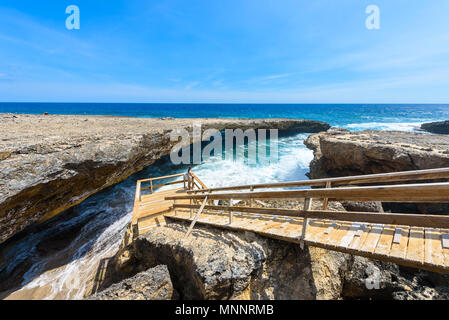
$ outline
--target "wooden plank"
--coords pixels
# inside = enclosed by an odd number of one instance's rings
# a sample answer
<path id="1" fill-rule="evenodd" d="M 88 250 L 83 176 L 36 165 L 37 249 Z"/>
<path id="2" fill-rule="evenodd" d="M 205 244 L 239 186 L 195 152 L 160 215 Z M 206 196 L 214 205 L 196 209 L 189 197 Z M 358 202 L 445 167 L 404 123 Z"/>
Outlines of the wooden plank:
<path id="1" fill-rule="evenodd" d="M 361 247 L 366 240 L 371 230 L 372 226 L 371 224 L 363 224 L 363 228 L 361 228 L 358 232 L 357 230 L 358 235 L 357 236 L 353 238 L 353 240 L 349 246 L 347 247 L 350 249 L 357 249 Z"/>
<path id="2" fill-rule="evenodd" d="M 412 261 L 414 261 L 420 264 L 422 264 L 424 260 L 424 228 L 412 227 L 410 229 L 408 246 L 407 251 L 406 259 Z"/>
<path id="3" fill-rule="evenodd" d="M 266 232 L 268 232 L 273 235 L 276 236 L 288 237 L 296 239 L 300 233 L 302 228 L 302 219 L 296 219 L 283 217 L 284 219 L 278 226 L 271 228 Z"/>
<path id="4" fill-rule="evenodd" d="M 361 225 L 361 223 L 352 223 L 350 227 L 348 232 L 344 235 L 340 241 L 339 246 L 344 247 L 348 247 L 352 242 L 357 233 L 360 229 Z"/>
<path id="5" fill-rule="evenodd" d="M 402 232 L 402 228 L 396 228 L 394 233 L 393 240 L 393 244 L 399 244 L 401 241 Z"/>
<path id="6" fill-rule="evenodd" d="M 340 244 L 343 238 L 351 229 L 351 224 L 350 224 L 346 222 L 338 222 L 334 228 L 329 232 L 327 240 L 325 243 L 329 245 L 337 247 L 341 245 Z"/>
<path id="7" fill-rule="evenodd" d="M 384 225 L 380 224 L 374 224 L 376 225 L 372 225 L 370 230 L 365 240 L 362 245 L 358 248 L 357 249 L 361 251 L 372 253 L 373 253 L 376 248 L 384 227 Z"/>
<path id="8" fill-rule="evenodd" d="M 393 243 L 390 252 L 390 256 L 395 258 L 404 259 L 406 258 L 407 251 L 408 247 L 409 235 L 410 227 L 406 226 L 401 226 L 401 233 L 400 242 L 398 243 Z"/>
<path id="9" fill-rule="evenodd" d="M 306 236 L 305 240 L 313 242 L 322 242 L 324 237 L 327 239 L 328 235 L 324 233 L 329 229 L 329 226 L 334 222 L 332 222 L 328 220 L 312 220 L 311 218 L 309 225 L 309 229 L 307 233 L 306 232 Z"/>
<path id="10" fill-rule="evenodd" d="M 374 253 L 382 255 L 388 256 L 390 252 L 392 246 L 393 238 L 396 228 L 394 226 L 386 225 L 383 229 L 382 233 L 380 237 L 376 248 L 375 249 Z"/>
<path id="11" fill-rule="evenodd" d="M 326 189 L 309 189 L 281 191 L 247 192 L 222 193 L 214 194 L 192 194 L 185 196 L 167 197 L 167 200 L 184 199 L 202 199 L 207 195 L 213 200 L 225 200 L 230 198 L 237 199 L 285 199 L 308 198 L 329 198 L 330 200 L 367 201 L 406 202 L 410 202 L 414 203 L 421 202 L 434 202 L 449 203 L 449 182 L 443 182 L 441 183 L 429 183 L 401 185 L 374 186 L 360 187 L 346 187 Z"/>
<path id="12" fill-rule="evenodd" d="M 198 218 L 202 212 L 207 202 L 208 197 L 205 197 L 203 201 L 203 203 L 194 218 L 194 219 L 191 224 L 186 234 L 186 237 L 188 237 L 191 233 L 195 224 L 198 219 Z"/>
<path id="13" fill-rule="evenodd" d="M 424 262 L 428 264 L 433 265 L 439 266 L 440 265 L 444 266 L 444 257 L 441 239 L 441 234 L 439 229 L 425 228 L 425 249 Z"/>
<path id="14" fill-rule="evenodd" d="M 449 248 L 444 247 L 442 242 L 442 251 L 444 259 L 444 264 L 446 268 L 449 268 Z M 440 229 L 441 235 L 441 239 L 443 242 L 443 235 L 448 234 L 449 234 L 449 230 L 445 229 Z"/>
<path id="15" fill-rule="evenodd" d="M 442 247 L 446 249 L 449 249 L 449 234 L 446 233 L 441 235 Z"/>

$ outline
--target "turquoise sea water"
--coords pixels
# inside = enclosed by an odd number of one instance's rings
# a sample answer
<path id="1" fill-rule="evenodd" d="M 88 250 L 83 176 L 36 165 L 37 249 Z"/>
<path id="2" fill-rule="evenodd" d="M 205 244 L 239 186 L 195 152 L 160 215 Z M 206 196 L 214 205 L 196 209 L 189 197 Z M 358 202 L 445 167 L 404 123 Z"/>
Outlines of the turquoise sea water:
<path id="1" fill-rule="evenodd" d="M 345 127 L 351 129 L 409 129 L 419 123 L 444 119 L 449 119 L 449 105 L 409 104 L 144 104 L 122 103 L 8 103 L 0 102 L 0 113 L 22 113 L 41 114 L 45 112 L 52 114 L 75 114 L 108 115 L 144 117 L 176 117 L 180 118 L 213 117 L 260 118 L 297 118 L 324 121 L 334 126 Z"/>
<path id="2" fill-rule="evenodd" d="M 79 205 L 71 209 L 70 213 L 62 220 L 57 218 L 39 231 L 28 235 L 23 235 L 14 242 L 5 254 L 7 263 L 0 266 L 0 273 L 8 273 L 25 261 L 32 261 L 31 266 L 23 276 L 21 291 L 32 292 L 40 287 L 49 288 L 46 298 L 82 298 L 88 287 L 89 279 L 95 276 L 100 260 L 114 254 L 131 219 L 136 180 L 146 178 L 184 172 L 187 166 L 174 166 L 166 156 L 155 164 L 132 176 L 125 181 L 92 196 Z M 324 121 L 336 126 L 356 131 L 368 129 L 414 131 L 424 122 L 449 119 L 449 105 L 297 105 L 275 104 L 263 105 L 241 104 L 201 104 L 48 104 L 40 103 L 32 104 L 0 103 L 0 112 L 17 113 L 86 114 L 150 117 L 227 117 L 250 118 L 298 118 Z M 254 183 L 307 179 L 306 174 L 314 153 L 302 144 L 307 134 L 279 138 L 279 161 L 275 163 L 250 165 L 217 157 L 213 157 L 193 167 L 193 171 L 210 187 Z M 79 229 L 73 240 L 66 246 L 43 256 L 39 249 L 40 243 L 56 235 L 63 235 L 74 228 Z M 56 269 L 54 261 L 58 261 Z"/>

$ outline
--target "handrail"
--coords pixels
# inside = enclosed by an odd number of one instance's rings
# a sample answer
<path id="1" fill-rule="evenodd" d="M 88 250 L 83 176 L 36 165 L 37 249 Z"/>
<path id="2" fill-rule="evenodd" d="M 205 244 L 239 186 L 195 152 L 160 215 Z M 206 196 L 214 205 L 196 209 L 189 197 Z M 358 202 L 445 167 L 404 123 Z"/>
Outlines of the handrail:
<path id="1" fill-rule="evenodd" d="M 157 177 L 145 179 L 138 180 L 138 182 L 147 182 L 156 180 L 160 180 L 174 177 L 182 176 L 185 175 L 182 173 L 178 173 L 180 174 L 166 175 L 168 176 Z"/>
<path id="2" fill-rule="evenodd" d="M 384 214 L 365 212 L 352 212 L 340 211 L 318 210 L 299 210 L 289 209 L 267 208 L 258 208 L 235 206 L 205 206 L 203 210 L 213 210 L 228 211 L 252 214 L 273 215 L 302 218 L 307 216 L 307 218 L 355 222 L 400 225 L 434 228 L 449 228 L 449 216 L 437 215 L 409 214 L 403 213 L 384 213 Z M 195 209 L 200 208 L 200 205 L 175 204 L 173 208 Z"/>
<path id="3" fill-rule="evenodd" d="M 181 196 L 173 196 L 164 198 L 167 200 L 198 199 L 202 199 L 208 196 L 210 200 L 249 199 L 283 199 L 312 198 L 327 198 L 331 201 L 374 201 L 423 203 L 430 202 L 449 203 L 449 182 L 441 183 L 408 184 L 402 185 L 391 185 L 356 187 L 329 188 L 319 189 L 305 189 L 299 190 L 277 191 L 249 192 L 219 193 L 213 194 L 209 193 L 203 194 L 193 194 Z"/>
<path id="4" fill-rule="evenodd" d="M 153 189 L 165 186 L 184 183 L 186 187 L 186 181 L 184 173 L 175 174 L 164 176 L 145 179 L 137 180 L 136 191 L 136 201 L 141 201 L 142 191 L 149 190 L 153 193 Z M 199 189 L 196 190 L 203 190 L 200 188 L 208 188 L 193 172 L 190 172 L 192 179 L 192 190 L 195 186 Z M 160 180 L 177 177 L 179 177 L 181 176 L 184 178 L 181 180 L 174 181 L 153 185 L 153 181 Z M 151 185 L 147 187 L 142 187 L 142 183 L 150 181 Z"/>
<path id="5" fill-rule="evenodd" d="M 192 172 L 190 172 L 191 175 L 194 180 L 197 180 L 201 187 L 204 189 L 207 189 L 207 186 L 199 179 L 197 175 Z M 198 189 L 201 190 L 202 190 L 202 189 Z"/>
<path id="6" fill-rule="evenodd" d="M 328 182 L 333 186 L 340 185 L 374 183 L 393 182 L 424 180 L 445 179 L 449 179 L 449 168 L 440 168 L 436 169 L 417 170 L 397 172 L 365 175 L 330 178 L 296 181 L 273 183 L 269 183 L 223 187 L 196 190 L 192 191 L 188 191 L 188 193 L 198 193 L 222 191 L 243 190 L 247 189 L 280 188 L 316 186 L 325 186 Z"/>

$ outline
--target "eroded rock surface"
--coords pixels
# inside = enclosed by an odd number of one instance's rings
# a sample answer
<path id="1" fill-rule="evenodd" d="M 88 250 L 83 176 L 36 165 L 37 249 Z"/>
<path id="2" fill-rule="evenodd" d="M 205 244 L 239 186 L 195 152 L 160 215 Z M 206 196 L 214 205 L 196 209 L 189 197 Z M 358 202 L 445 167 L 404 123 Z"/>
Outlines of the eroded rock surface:
<path id="1" fill-rule="evenodd" d="M 346 130 L 336 130 L 332 129 L 327 132 L 311 135 L 304 143 L 314 151 L 314 158 L 310 164 L 310 177 L 314 179 L 319 178 L 371 174 L 415 170 L 449 167 L 449 135 L 433 135 L 418 133 L 367 130 L 362 132 L 350 132 Z M 383 203 L 384 211 L 444 214 L 449 213 L 449 205 L 441 204 L 427 204 Z"/>
<path id="2" fill-rule="evenodd" d="M 175 289 L 181 299 L 377 299 L 449 299 L 449 287 L 448 276 L 430 272 L 421 272 L 415 269 L 406 268 L 390 263 L 386 263 L 313 247 L 301 249 L 299 245 L 263 237 L 251 232 L 239 232 L 197 225 L 189 238 L 184 237 L 188 226 L 178 222 L 173 222 L 164 227 L 157 228 L 140 236 L 131 247 L 124 248 L 116 255 L 112 273 L 117 277 L 121 277 L 144 270 L 159 264 L 167 265 Z"/>
<path id="3" fill-rule="evenodd" d="M 88 300 L 168 300 L 172 299 L 173 293 L 173 288 L 167 267 L 163 265 L 160 265 L 137 274 L 134 276 L 112 285 L 108 288 L 89 297 Z"/>
<path id="4" fill-rule="evenodd" d="M 32 224 L 43 221 L 77 204 L 89 196 L 107 187 L 122 181 L 134 173 L 153 163 L 162 156 L 169 154 L 172 148 L 178 142 L 170 141 L 169 134 L 174 128 L 192 130 L 192 125 L 201 123 L 203 130 L 214 128 L 218 130 L 239 128 L 245 130 L 250 128 L 257 129 L 266 129 L 275 128 L 285 132 L 318 132 L 329 128 L 328 124 L 316 121 L 279 119 L 180 119 L 166 118 L 162 119 L 95 116 L 18 115 L 0 114 L 0 124 L 2 128 L 0 139 L 0 243 Z"/>
<path id="5" fill-rule="evenodd" d="M 347 269 L 348 255 L 315 248 L 306 248 L 302 250 L 298 245 L 265 238 L 249 232 L 234 232 L 201 226 L 197 226 L 189 238 L 184 237 L 188 226 L 181 223 L 171 223 L 164 227 L 157 228 L 139 237 L 130 250 L 135 257 L 128 260 L 122 265 L 115 268 L 117 273 L 123 268 L 127 274 L 131 264 L 138 268 L 149 268 L 159 264 L 167 264 L 174 286 L 182 299 L 339 299 L 343 284 L 343 272 Z"/>
<path id="6" fill-rule="evenodd" d="M 449 135 L 432 135 L 417 133 L 369 130 L 361 132 L 350 132 L 346 130 L 331 130 L 327 132 L 311 135 L 304 143 L 314 151 L 314 158 L 310 166 L 310 178 L 332 177 L 363 174 L 368 174 L 401 171 L 449 167 Z"/>

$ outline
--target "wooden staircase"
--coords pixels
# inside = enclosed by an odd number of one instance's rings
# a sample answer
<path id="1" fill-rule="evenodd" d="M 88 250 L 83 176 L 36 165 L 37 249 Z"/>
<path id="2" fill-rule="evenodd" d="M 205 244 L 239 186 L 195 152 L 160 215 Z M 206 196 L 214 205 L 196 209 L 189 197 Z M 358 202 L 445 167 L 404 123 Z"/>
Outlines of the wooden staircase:
<path id="1" fill-rule="evenodd" d="M 184 184 L 183 188 L 169 190 L 142 195 L 141 183 L 166 178 L 164 177 L 138 181 L 133 219 L 133 225 L 138 233 L 146 232 L 159 225 L 165 224 L 167 219 L 190 222 L 190 232 L 196 223 L 234 230 L 251 231 L 264 236 L 290 242 L 318 247 L 443 273 L 449 273 L 449 216 L 443 215 L 333 211 L 328 209 L 330 201 L 372 201 L 422 203 L 449 203 L 449 182 L 430 182 L 435 180 L 442 181 L 449 179 L 449 168 L 358 176 L 238 186 L 209 189 L 194 175 L 194 188 L 187 190 L 185 179 L 169 184 Z M 254 202 L 258 200 L 266 201 L 291 199 L 304 201 L 302 209 L 267 208 L 254 206 Z M 245 201 L 246 205 L 232 205 L 237 200 Z M 312 211 L 312 203 L 319 204 L 320 208 Z M 217 200 L 221 200 L 221 205 L 213 203 Z M 261 189 L 270 189 L 267 191 L 255 191 Z"/>

